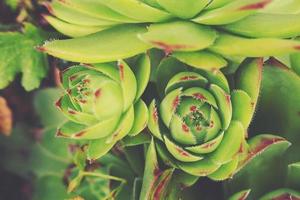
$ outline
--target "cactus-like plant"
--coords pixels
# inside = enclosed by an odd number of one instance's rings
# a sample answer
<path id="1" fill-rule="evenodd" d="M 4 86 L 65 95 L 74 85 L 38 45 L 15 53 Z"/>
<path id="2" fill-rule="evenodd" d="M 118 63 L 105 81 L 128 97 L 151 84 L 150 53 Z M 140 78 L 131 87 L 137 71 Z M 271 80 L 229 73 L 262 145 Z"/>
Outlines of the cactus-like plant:
<path id="1" fill-rule="evenodd" d="M 58 129 L 57 136 L 74 139 L 89 141 L 88 150 L 88 159 L 96 159 L 108 152 L 113 146 L 117 142 L 128 134 L 132 136 L 137 135 L 146 126 L 148 118 L 147 107 L 140 98 L 148 82 L 150 74 L 150 64 L 149 59 L 146 55 L 142 55 L 138 59 L 135 64 L 137 64 L 133 71 L 125 62 L 121 60 L 117 63 L 88 65 L 80 65 L 71 67 L 65 70 L 62 74 L 62 84 L 65 90 L 64 95 L 56 102 L 56 106 L 65 114 L 69 121 L 65 123 Z"/>
<path id="2" fill-rule="evenodd" d="M 91 0 L 87 1 L 77 0 L 54 0 L 51 4 L 46 4 L 52 16 L 46 14 L 45 19 L 59 31 L 68 36 L 79 38 L 48 42 L 40 48 L 50 54 L 70 61 L 94 63 L 113 61 L 133 56 L 153 47 L 163 49 L 166 53 L 181 52 L 174 56 L 184 59 L 188 56 L 209 58 L 213 62 L 209 67 L 220 68 L 227 64 L 219 54 L 232 61 L 232 56 L 257 57 L 291 53 L 299 51 L 300 42 L 286 39 L 300 35 L 300 19 L 299 14 L 284 11 L 293 7 L 296 11 L 300 6 L 296 3 L 283 3 L 277 0 L 236 0 L 232 1 L 224 0 L 188 0 L 179 2 L 174 0 Z"/>

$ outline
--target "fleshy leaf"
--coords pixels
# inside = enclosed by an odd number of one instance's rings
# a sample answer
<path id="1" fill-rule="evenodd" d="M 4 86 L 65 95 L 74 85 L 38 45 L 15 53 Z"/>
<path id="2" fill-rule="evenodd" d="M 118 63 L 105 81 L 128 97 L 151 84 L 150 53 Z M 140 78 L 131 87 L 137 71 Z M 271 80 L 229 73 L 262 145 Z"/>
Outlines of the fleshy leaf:
<path id="1" fill-rule="evenodd" d="M 201 11 L 210 1 L 208 0 L 187 0 L 183 1 L 169 0 L 157 0 L 158 3 L 164 8 L 171 13 L 181 18 L 191 18 L 193 17 Z"/>
<path id="2" fill-rule="evenodd" d="M 160 105 L 159 110 L 162 120 L 167 127 L 169 127 L 172 117 L 180 104 L 181 95 L 182 93 L 182 89 L 180 88 L 175 90 L 174 90 L 167 95 L 163 100 Z"/>
<path id="3" fill-rule="evenodd" d="M 216 171 L 216 170 L 221 166 L 216 164 L 210 160 L 205 158 L 206 159 L 201 160 L 196 162 L 190 163 L 179 162 L 177 163 L 180 169 L 181 169 L 187 173 L 196 176 L 206 176 Z"/>
<path id="4" fill-rule="evenodd" d="M 213 43 L 216 38 L 216 32 L 208 27 L 191 23 L 192 22 L 178 21 L 174 21 L 176 22 L 171 22 L 159 24 L 154 24 L 149 26 L 148 31 L 139 35 L 140 39 L 148 43 L 164 50 L 168 54 L 174 51 L 191 51 L 200 50 L 209 47 Z"/>
<path id="5" fill-rule="evenodd" d="M 58 31 L 67 36 L 72 37 L 80 37 L 88 35 L 94 33 L 99 32 L 106 29 L 110 28 L 111 26 L 103 25 L 105 26 L 84 26 L 76 25 L 68 23 L 56 18 L 49 15 L 45 15 L 44 18 L 46 21 Z"/>
<path id="6" fill-rule="evenodd" d="M 147 126 L 148 120 L 149 115 L 147 106 L 144 101 L 140 100 L 136 102 L 134 106 L 134 115 L 135 117 L 133 126 L 131 130 L 130 131 L 129 136 L 135 136 L 137 135 Z"/>
<path id="7" fill-rule="evenodd" d="M 295 198 L 295 200 L 300 199 L 300 192 L 293 190 L 285 188 L 281 189 L 279 189 L 275 191 L 269 193 L 260 198 L 260 200 L 279 199 L 279 200 L 282 199 L 290 199 L 294 200 Z"/>
<path id="8" fill-rule="evenodd" d="M 119 72 L 121 84 L 123 92 L 124 106 L 123 111 L 127 110 L 132 104 L 133 103 L 136 96 L 137 88 L 137 82 L 134 74 L 130 68 L 127 64 L 127 63 L 121 60 L 118 63 Z"/>
<path id="9" fill-rule="evenodd" d="M 86 36 L 78 38 L 72 39 L 62 40 L 58 40 L 49 42 L 38 48 L 42 51 L 44 51 L 51 55 L 67 60 L 77 62 L 97 63 L 104 62 L 108 62 L 130 57 L 144 52 L 151 47 L 151 46 L 141 41 L 137 38 L 137 35 L 146 31 L 146 28 L 141 26 L 131 25 L 121 25 L 110 29 Z M 82 44 L 86 44 L 83 49 Z"/>
<path id="10" fill-rule="evenodd" d="M 173 169 L 171 169 L 163 171 L 159 168 L 154 141 L 152 140 L 149 146 L 146 157 L 146 162 L 142 187 L 139 200 L 153 200 L 157 199 L 161 195 L 163 195 L 164 190 L 168 187 L 165 187 L 169 181 L 172 175 L 173 171 Z"/>
<path id="11" fill-rule="evenodd" d="M 298 163 L 293 163 L 288 165 L 287 183 L 287 185 L 291 188 L 295 189 L 300 190 L 300 182 L 299 184 L 300 176 L 300 162 L 296 162 Z"/>
<path id="12" fill-rule="evenodd" d="M 224 55 L 233 56 L 257 57 L 272 56 L 284 54 L 300 52 L 299 51 L 300 42 L 298 41 L 289 40 L 273 38 L 247 38 L 226 34 L 220 34 L 213 46 L 211 46 L 210 50 L 217 53 Z"/>
<path id="13" fill-rule="evenodd" d="M 249 195 L 251 191 L 249 188 L 248 190 L 244 190 L 235 194 L 228 199 L 230 200 L 246 200 Z"/>
<path id="14" fill-rule="evenodd" d="M 230 95 L 228 94 L 217 85 L 211 84 L 210 86 L 210 90 L 215 97 L 216 99 L 219 110 L 220 117 L 222 121 L 222 124 L 223 130 L 226 130 L 228 127 L 232 118 L 232 106 L 230 98 Z"/>
<path id="15" fill-rule="evenodd" d="M 137 92 L 135 100 L 138 100 L 144 92 L 148 84 L 150 77 L 151 69 L 151 65 L 149 56 L 146 54 L 142 54 L 138 59 L 135 65 L 131 66 L 130 66 L 134 73 L 137 81 Z"/>
<path id="16" fill-rule="evenodd" d="M 112 135 L 107 138 L 97 139 L 99 140 L 91 140 L 89 144 L 88 149 L 87 155 L 89 160 L 94 160 L 99 158 L 104 155 L 113 147 L 116 142 L 126 136 L 129 132 L 134 122 L 134 109 L 132 105 L 129 110 L 125 113 L 121 120 L 118 127 Z"/>
<path id="17" fill-rule="evenodd" d="M 233 157 L 238 153 L 244 137 L 244 134 L 245 130 L 243 126 L 240 122 L 236 121 L 231 121 L 230 125 L 226 131 L 225 130 L 224 136 L 221 143 L 216 150 L 209 155 L 210 159 L 214 162 L 218 164 L 224 164 L 232 160 Z"/>
<path id="18" fill-rule="evenodd" d="M 162 10 L 157 9 L 148 5 L 135 0 L 102 0 L 101 3 L 105 5 L 119 13 L 130 18 L 135 19 L 139 21 L 146 22 L 157 22 L 164 21 L 170 19 L 170 14 Z"/>
<path id="19" fill-rule="evenodd" d="M 226 66 L 227 65 L 227 61 L 223 58 L 217 54 L 212 53 L 207 51 L 198 51 L 194 52 L 175 52 L 171 55 L 176 58 L 182 62 L 191 66 L 197 68 L 214 71 L 214 70 L 222 68 Z"/>
<path id="20" fill-rule="evenodd" d="M 258 11 L 261 10 L 269 4 L 272 0 L 255 0 L 249 1 L 242 0 L 238 0 L 230 2 L 228 4 L 220 8 L 209 10 L 204 12 L 198 17 L 192 20 L 198 23 L 210 25 L 218 25 L 227 24 L 243 19 L 243 18 L 253 14 Z"/>
<path id="21" fill-rule="evenodd" d="M 253 112 L 253 105 L 251 99 L 247 93 L 241 90 L 234 90 L 231 94 L 231 98 L 233 110 L 233 114 L 232 119 L 241 122 L 245 128 L 246 129 L 247 129 L 251 121 Z"/>
<path id="22" fill-rule="evenodd" d="M 167 137 L 165 135 L 164 140 L 166 147 L 171 154 L 178 160 L 184 162 L 193 162 L 198 161 L 203 159 L 203 157 L 201 156 L 194 155 L 190 153 L 181 147 L 177 145 L 173 142 Z"/>
<path id="23" fill-rule="evenodd" d="M 238 158 L 234 158 L 233 160 L 221 166 L 219 169 L 208 176 L 211 179 L 215 181 L 222 181 L 231 177 L 236 169 L 238 165 Z"/>
<path id="24" fill-rule="evenodd" d="M 236 87 L 244 91 L 251 97 L 254 111 L 254 107 L 255 108 L 260 90 L 261 86 L 262 77 L 263 63 L 263 58 L 257 58 L 253 59 L 247 59 L 241 64 L 236 73 L 235 77 Z"/>
<path id="25" fill-rule="evenodd" d="M 300 21 L 300 14 L 270 14 L 260 13 L 248 17 L 244 19 L 231 24 L 229 24 L 223 27 L 225 30 L 233 33 L 247 37 L 252 37 L 259 38 L 257 37 L 282 38 L 290 38 L 295 37 L 299 35 L 300 27 L 299 23 Z M 265 31 L 265 30 L 273 29 L 273 31 Z M 276 27 L 276 29 L 273 28 Z"/>

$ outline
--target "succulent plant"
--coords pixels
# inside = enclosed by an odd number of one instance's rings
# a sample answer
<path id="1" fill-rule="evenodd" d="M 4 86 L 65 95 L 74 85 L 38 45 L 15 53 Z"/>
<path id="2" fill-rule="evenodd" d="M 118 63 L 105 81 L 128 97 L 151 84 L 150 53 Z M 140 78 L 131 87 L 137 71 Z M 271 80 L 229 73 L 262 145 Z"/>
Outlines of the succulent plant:
<path id="1" fill-rule="evenodd" d="M 172 0 L 92 0 L 86 1 L 74 0 L 55 1 L 45 4 L 52 15 L 45 15 L 45 19 L 60 32 L 76 39 L 59 40 L 48 42 L 39 48 L 51 55 L 71 61 L 93 63 L 108 62 L 126 58 L 142 53 L 151 48 L 163 49 L 168 54 L 175 52 L 181 52 L 177 56 L 183 59 L 191 56 L 209 58 L 212 62 L 220 64 L 209 67 L 222 68 L 226 62 L 219 54 L 231 61 L 235 56 L 248 57 L 258 57 L 299 52 L 300 41 L 285 39 L 298 36 L 300 31 L 300 18 L 296 11 L 300 8 L 299 4 L 293 2 L 283 3 L 278 0 L 236 0 L 232 1 L 224 0 L 188 0 L 180 2 Z"/>
<path id="2" fill-rule="evenodd" d="M 181 186 L 190 186 L 196 183 L 199 177 L 207 177 L 215 181 L 220 181 L 233 177 L 237 180 L 262 157 L 271 152 L 278 156 L 290 146 L 284 135 L 276 136 L 268 134 L 282 130 L 272 128 L 259 135 L 260 131 L 254 133 L 249 127 L 256 109 L 261 86 L 264 57 L 291 55 L 292 68 L 298 72 L 300 42 L 295 38 L 300 35 L 300 5 L 298 1 L 262 0 L 188 0 L 184 1 L 164 0 L 56 0 L 45 4 L 51 14 L 43 16 L 54 28 L 71 39 L 56 40 L 47 42 L 38 49 L 56 57 L 69 61 L 87 64 L 71 67 L 63 73 L 62 79 L 65 95 L 56 103 L 70 121 L 59 128 L 58 136 L 77 139 L 85 144 L 88 140 L 87 158 L 91 160 L 99 158 L 108 152 L 121 139 L 121 151 L 124 146 L 138 146 L 139 153 L 147 150 L 146 158 L 133 151 L 125 152 L 125 156 L 139 176 L 144 172 L 141 187 L 140 199 L 178 199 Z M 147 92 L 147 100 L 155 98 L 149 106 L 149 112 L 140 97 L 148 83 L 151 70 L 151 79 L 158 90 Z M 278 86 L 267 95 L 270 105 L 279 101 L 275 93 L 287 85 Z M 252 193 L 256 199 L 267 192 L 257 192 L 251 181 L 244 181 L 251 185 Z M 147 130 L 138 135 L 145 127 L 147 122 L 153 139 L 149 135 Z M 223 184 L 231 189 L 231 179 Z M 279 61 L 272 57 L 266 64 Z M 264 181 L 256 184 L 269 188 Z M 239 181 L 232 181 L 236 184 L 242 186 Z M 288 116 L 296 117 L 294 112 Z M 245 191 L 237 195 L 246 195 Z M 277 187 L 270 187 L 270 192 Z M 267 116 L 274 112 L 269 110 Z M 265 102 L 263 108 L 268 108 Z"/>
<path id="3" fill-rule="evenodd" d="M 247 148 L 245 139 L 247 136 L 247 130 L 253 115 L 260 87 L 262 68 L 263 62 L 262 58 L 250 59 L 246 59 L 241 65 L 237 73 L 235 80 L 235 90 L 231 90 L 225 76 L 219 71 L 211 72 L 189 67 L 185 68 L 184 64 L 180 63 L 174 64 L 172 58 L 164 60 L 157 72 L 168 82 L 161 86 L 160 90 L 165 92 L 160 103 L 153 100 L 149 107 L 149 120 L 148 127 L 157 140 L 157 145 L 158 151 L 165 161 L 186 172 L 192 175 L 199 176 L 208 176 L 215 180 L 222 180 L 231 176 L 237 168 L 239 162 L 240 156 Z M 168 74 L 164 73 L 169 68 L 175 69 Z"/>
<path id="4" fill-rule="evenodd" d="M 88 159 L 97 159 L 109 151 L 114 145 L 114 144 L 127 135 L 135 136 L 146 126 L 148 118 L 147 106 L 140 98 L 148 82 L 150 74 L 150 67 L 149 58 L 145 55 L 141 55 L 136 62 L 136 66 L 131 69 L 126 62 L 121 60 L 117 63 L 73 66 L 65 70 L 62 74 L 62 85 L 65 91 L 63 96 L 56 102 L 56 106 L 62 111 L 69 120 L 58 129 L 57 136 L 79 140 L 89 141 L 88 150 Z"/>

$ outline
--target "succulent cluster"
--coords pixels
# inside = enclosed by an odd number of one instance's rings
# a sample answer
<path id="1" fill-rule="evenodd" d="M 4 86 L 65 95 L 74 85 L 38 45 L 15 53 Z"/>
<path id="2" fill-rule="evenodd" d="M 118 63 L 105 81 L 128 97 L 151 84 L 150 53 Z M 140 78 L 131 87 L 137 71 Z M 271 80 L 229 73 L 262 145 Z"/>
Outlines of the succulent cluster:
<path id="1" fill-rule="evenodd" d="M 144 150 L 148 150 L 140 199 L 170 199 L 179 197 L 168 197 L 169 193 L 162 192 L 164 186 L 170 183 L 179 186 L 186 183 L 186 177 L 192 178 L 204 176 L 216 181 L 226 180 L 239 172 L 259 155 L 277 145 L 289 146 L 284 138 L 268 134 L 248 135 L 249 127 L 257 107 L 262 81 L 264 64 L 286 69 L 285 65 L 272 56 L 282 59 L 286 55 L 292 53 L 292 63 L 298 63 L 300 42 L 293 39 L 300 35 L 300 4 L 295 1 L 284 2 L 279 0 L 192 0 L 178 1 L 172 0 L 56 0 L 46 4 L 50 14 L 43 17 L 56 29 L 63 34 L 72 38 L 47 42 L 38 49 L 51 55 L 68 61 L 82 63 L 62 71 L 62 85 L 65 93 L 55 104 L 70 120 L 58 129 L 57 136 L 79 140 L 81 145 L 87 145 L 87 159 L 94 160 L 103 156 L 119 142 L 121 147 L 142 145 Z M 297 192 L 281 190 L 264 196 L 262 199 L 273 199 L 286 194 L 299 198 Z M 232 197 L 232 199 L 246 199 L 245 191 Z M 174 173 L 180 177 L 177 182 L 171 178 Z M 147 104 L 140 98 L 146 89 L 144 100 Z M 151 91 L 153 84 L 157 90 Z M 186 185 L 192 185 L 193 180 Z"/>

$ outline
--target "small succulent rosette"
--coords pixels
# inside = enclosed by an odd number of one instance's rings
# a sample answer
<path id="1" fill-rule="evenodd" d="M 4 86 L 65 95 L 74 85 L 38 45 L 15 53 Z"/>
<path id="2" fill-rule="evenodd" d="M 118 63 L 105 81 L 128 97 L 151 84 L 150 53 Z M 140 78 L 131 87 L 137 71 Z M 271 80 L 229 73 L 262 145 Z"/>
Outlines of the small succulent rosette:
<path id="1" fill-rule="evenodd" d="M 255 59 L 246 59 L 241 65 L 237 73 L 234 84 L 236 89 L 231 90 L 225 76 L 219 70 L 208 71 L 192 68 L 172 58 L 166 58 L 161 64 L 158 69 L 158 87 L 162 87 L 164 92 L 160 102 L 153 100 L 149 107 L 149 121 L 148 126 L 150 131 L 156 139 L 156 148 L 161 157 L 166 163 L 182 170 L 192 175 L 199 176 L 208 176 L 212 179 L 217 180 L 223 180 L 230 177 L 237 169 L 242 152 L 246 151 L 247 147 L 246 141 L 247 129 L 249 125 L 253 114 L 259 91 L 260 85 L 263 60 L 259 58 Z"/>
<path id="2" fill-rule="evenodd" d="M 127 135 L 134 136 L 141 132 L 147 124 L 148 116 L 148 110 L 146 105 L 140 98 L 148 83 L 150 74 L 150 62 L 149 57 L 145 55 L 141 55 L 140 57 L 135 59 L 133 66 L 129 67 L 127 63 L 121 60 L 117 63 L 107 63 L 88 65 L 80 65 L 71 67 L 65 70 L 62 74 L 62 84 L 65 91 L 64 95 L 57 101 L 56 105 L 66 116 L 69 120 L 58 129 L 57 136 L 67 138 L 88 141 L 88 159 L 97 159 L 106 153 L 120 140 Z"/>

